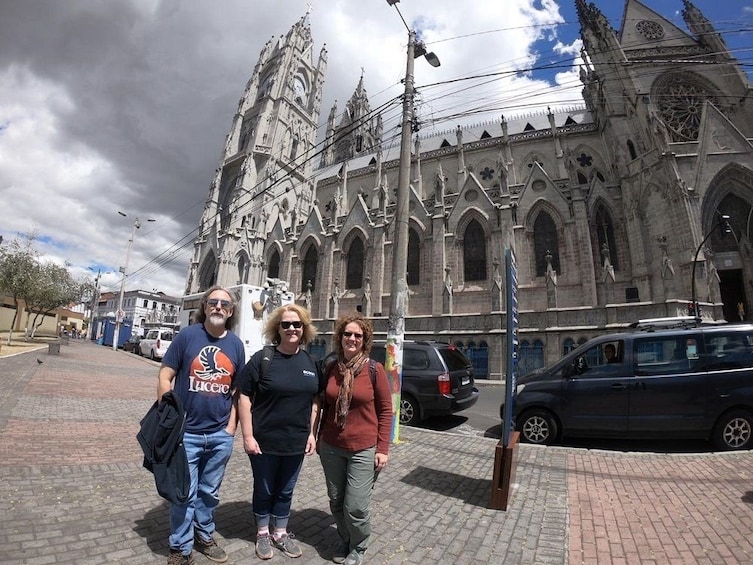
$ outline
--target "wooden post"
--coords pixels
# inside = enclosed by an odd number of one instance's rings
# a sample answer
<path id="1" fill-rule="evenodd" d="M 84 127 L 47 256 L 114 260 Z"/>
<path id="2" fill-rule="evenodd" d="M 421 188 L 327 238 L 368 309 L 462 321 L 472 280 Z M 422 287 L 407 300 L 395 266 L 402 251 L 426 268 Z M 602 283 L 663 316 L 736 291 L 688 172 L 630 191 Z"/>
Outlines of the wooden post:
<path id="1" fill-rule="evenodd" d="M 519 432 L 512 431 L 506 448 L 502 440 L 496 445 L 491 493 L 489 507 L 492 509 L 503 510 L 507 510 L 510 494 L 510 487 L 513 481 L 517 464 L 517 447 L 519 443 Z"/>

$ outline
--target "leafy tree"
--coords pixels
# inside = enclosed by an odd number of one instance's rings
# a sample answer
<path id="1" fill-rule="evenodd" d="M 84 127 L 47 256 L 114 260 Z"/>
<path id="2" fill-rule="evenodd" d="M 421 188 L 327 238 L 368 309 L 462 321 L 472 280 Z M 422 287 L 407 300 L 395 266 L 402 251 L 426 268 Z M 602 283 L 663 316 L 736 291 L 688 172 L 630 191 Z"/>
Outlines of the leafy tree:
<path id="1" fill-rule="evenodd" d="M 37 277 L 36 282 L 25 297 L 29 319 L 33 311 L 35 314 L 31 327 L 31 337 L 34 337 L 36 331 L 44 321 L 45 316 L 52 314 L 57 308 L 71 304 L 80 302 L 85 291 L 86 283 L 75 280 L 68 270 L 68 266 L 62 267 L 51 262 L 37 264 Z"/>
<path id="2" fill-rule="evenodd" d="M 6 246 L 0 247 L 0 292 L 11 297 L 14 303 L 15 311 L 8 334 L 8 345 L 11 344 L 13 330 L 19 315 L 20 300 L 29 295 L 36 282 L 35 278 L 38 268 L 38 254 L 32 246 L 37 234 L 32 233 L 24 235 L 23 239 L 15 238 Z"/>

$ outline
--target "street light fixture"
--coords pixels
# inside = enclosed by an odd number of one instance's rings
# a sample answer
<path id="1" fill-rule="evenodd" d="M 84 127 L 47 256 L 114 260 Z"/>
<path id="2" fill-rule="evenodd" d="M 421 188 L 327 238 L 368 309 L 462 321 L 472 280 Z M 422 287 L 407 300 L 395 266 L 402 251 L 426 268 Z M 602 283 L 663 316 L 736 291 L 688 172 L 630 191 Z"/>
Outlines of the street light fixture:
<path id="1" fill-rule="evenodd" d="M 393 442 L 399 441 L 399 417 L 402 376 L 403 346 L 408 298 L 407 270 L 410 178 L 411 146 L 411 135 L 413 130 L 414 78 L 414 59 L 423 55 L 432 66 L 439 67 L 440 61 L 434 53 L 426 53 L 425 45 L 416 39 L 416 32 L 409 27 L 396 5 L 400 0 L 387 0 L 388 5 L 395 7 L 409 33 L 401 130 L 400 158 L 396 208 L 394 222 L 391 288 L 391 300 L 388 324 L 386 358 L 387 373 L 398 381 L 392 383 L 393 395 L 393 407 L 398 413 L 394 415 L 391 438 Z"/>
<path id="2" fill-rule="evenodd" d="M 691 285 L 692 299 L 691 304 L 692 310 L 691 314 L 695 319 L 696 323 L 700 322 L 701 318 L 699 312 L 696 291 L 696 279 L 695 275 L 698 256 L 702 248 L 706 242 L 711 236 L 716 228 L 719 228 L 722 232 L 722 236 L 732 233 L 732 229 L 729 223 L 730 215 L 716 213 L 719 217 L 718 221 L 700 243 L 695 253 L 693 262 L 691 278 L 692 278 Z"/>
<path id="3" fill-rule="evenodd" d="M 120 328 L 125 317 L 125 313 L 123 309 L 123 304 L 128 265 L 132 246 L 135 236 L 136 230 L 141 227 L 141 220 L 137 217 L 134 222 L 131 235 L 128 241 L 124 266 L 119 269 L 122 274 L 121 284 L 118 303 L 118 307 L 116 313 L 116 320 L 113 341 L 113 350 L 117 352 L 119 338 Z M 118 214 L 127 218 L 127 214 L 118 210 Z M 154 222 L 154 219 L 147 219 L 146 222 Z"/>

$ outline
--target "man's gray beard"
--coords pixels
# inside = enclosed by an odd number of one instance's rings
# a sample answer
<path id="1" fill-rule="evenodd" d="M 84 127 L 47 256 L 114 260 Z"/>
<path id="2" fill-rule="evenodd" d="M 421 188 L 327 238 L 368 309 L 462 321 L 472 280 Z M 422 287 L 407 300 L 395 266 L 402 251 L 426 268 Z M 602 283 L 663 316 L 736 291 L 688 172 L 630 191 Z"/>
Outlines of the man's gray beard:
<path id="1" fill-rule="evenodd" d="M 225 320 L 222 314 L 213 313 L 208 316 L 207 320 L 211 325 L 220 327 L 220 326 L 224 327 Z"/>

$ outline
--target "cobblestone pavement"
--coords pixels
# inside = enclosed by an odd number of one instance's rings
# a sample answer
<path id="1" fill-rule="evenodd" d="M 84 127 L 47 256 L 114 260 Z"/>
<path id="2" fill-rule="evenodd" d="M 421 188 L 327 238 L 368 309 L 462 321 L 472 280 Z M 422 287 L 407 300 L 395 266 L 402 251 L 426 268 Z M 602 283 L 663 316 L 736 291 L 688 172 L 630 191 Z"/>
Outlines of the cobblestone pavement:
<path id="1" fill-rule="evenodd" d="M 519 446 L 514 489 L 506 512 L 488 509 L 496 440 L 403 427 L 400 442 L 392 447 L 390 464 L 377 483 L 372 504 L 373 542 L 365 563 L 646 564 L 728 564 L 753 562 L 753 453 L 685 454 L 619 453 L 583 449 Z M 167 554 L 167 504 L 156 494 L 152 476 L 141 467 L 142 455 L 135 437 L 139 421 L 156 396 L 157 363 L 89 342 L 73 340 L 56 355 L 48 355 L 46 349 L 0 359 L 0 563 L 121 563 L 136 564 L 165 563 Z M 254 562 L 250 466 L 238 438 L 222 489 L 217 515 L 218 539 L 230 555 L 229 563 Z M 305 551 L 296 564 L 326 564 L 334 534 L 320 466 L 316 457 L 306 459 L 294 500 L 290 526 Z M 270 564 L 289 561 L 277 552 Z M 197 564 L 210 563 L 203 555 L 197 555 Z"/>

